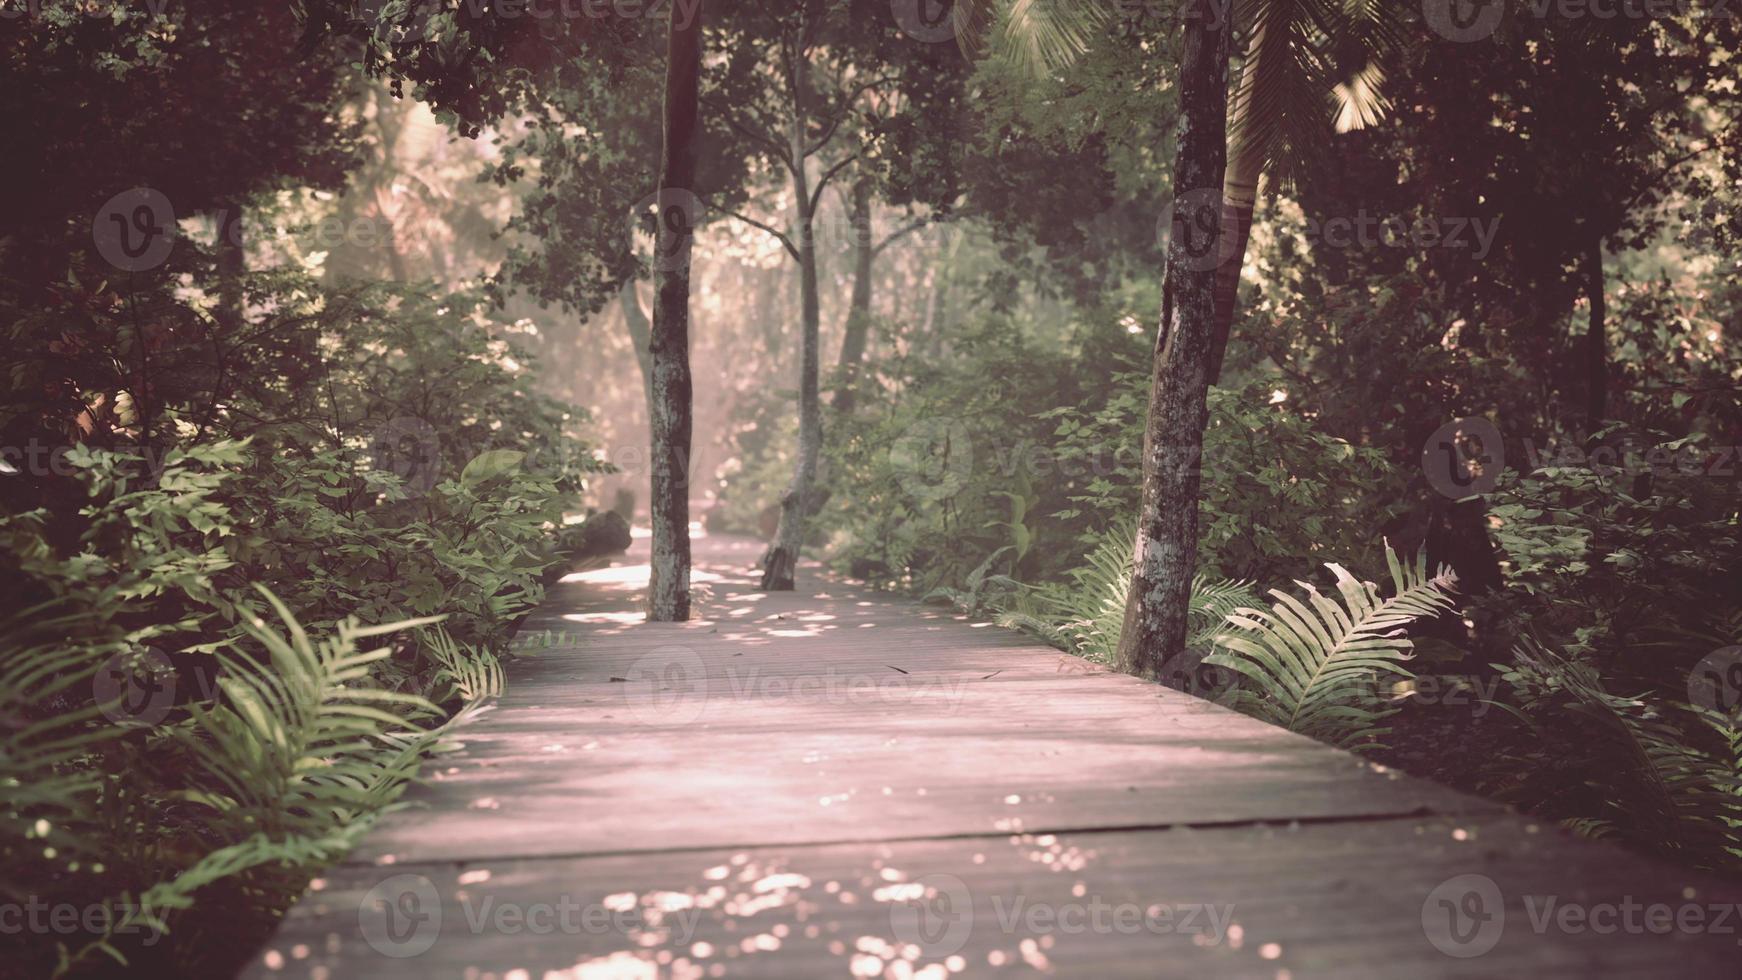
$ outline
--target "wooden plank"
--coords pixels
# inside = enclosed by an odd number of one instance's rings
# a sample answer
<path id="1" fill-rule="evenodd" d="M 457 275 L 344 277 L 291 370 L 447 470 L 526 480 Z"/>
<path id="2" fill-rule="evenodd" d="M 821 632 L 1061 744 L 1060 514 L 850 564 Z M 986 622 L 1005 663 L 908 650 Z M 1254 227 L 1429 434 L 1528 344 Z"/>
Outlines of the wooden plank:
<path id="1" fill-rule="evenodd" d="M 556 645 L 512 664 L 507 697 L 465 734 L 466 748 L 407 796 L 418 807 L 388 816 L 353 856 L 303 896 L 248 977 L 807 977 L 841 975 L 935 978 L 1020 971 L 1092 977 L 1734 976 L 1742 895 L 1735 887 L 1541 828 L 1492 804 L 1397 774 L 1195 698 L 1099 670 L 990 625 L 835 583 L 784 596 L 758 594 L 744 568 L 756 546 L 715 537 L 697 541 L 700 620 L 686 624 L 642 624 L 637 611 L 646 571 L 630 561 L 561 584 L 528 625 L 555 633 Z"/>
<path id="2" fill-rule="evenodd" d="M 1497 812 L 1496 805 L 1375 768 L 1362 760 L 1182 693 L 1098 669 L 1013 633 L 936 610 L 835 584 L 821 591 L 763 595 L 703 540 L 696 543 L 715 593 L 689 625 L 623 623 L 612 617 L 634 610 L 643 571 L 612 569 L 588 577 L 610 599 L 557 597 L 527 628 L 552 631 L 560 644 L 516 663 L 503 704 L 465 735 L 466 750 L 409 796 L 420 808 L 388 818 L 352 857 L 354 862 L 460 855 L 502 857 L 873 840 L 915 837 L 1426 813 Z"/>
<path id="3" fill-rule="evenodd" d="M 936 840 L 340 869 L 292 913 L 249 977 L 674 977 L 973 976 L 1020 972 L 1086 977 L 1362 978 L 1367 977 L 1735 977 L 1741 891 L 1505 817 L 1342 822 L 1334 824 Z M 1468 944 L 1453 940 L 1441 899 L 1458 909 L 1502 916 L 1485 928 L 1466 921 Z M 1495 906 L 1469 904 L 1461 875 L 1480 875 L 1497 889 Z M 1695 909 L 1715 932 L 1685 928 L 1654 934 L 1652 922 L 1691 921 Z M 396 901 L 391 937 L 381 897 Z"/>

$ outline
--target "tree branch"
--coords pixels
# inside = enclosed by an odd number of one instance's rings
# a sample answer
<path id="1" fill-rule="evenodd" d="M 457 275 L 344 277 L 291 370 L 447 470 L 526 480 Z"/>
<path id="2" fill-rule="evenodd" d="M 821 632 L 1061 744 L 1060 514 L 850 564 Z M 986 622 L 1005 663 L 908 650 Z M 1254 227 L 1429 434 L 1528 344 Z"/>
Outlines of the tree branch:
<path id="1" fill-rule="evenodd" d="M 942 219 L 931 217 L 922 217 L 911 222 L 893 232 L 873 247 L 872 252 L 873 256 L 879 255 L 886 248 L 900 238 L 917 230 Z"/>
<path id="2" fill-rule="evenodd" d="M 704 199 L 704 205 L 715 211 L 743 222 L 766 232 L 776 238 L 795 261 L 800 260 L 799 252 L 789 237 L 784 233 L 767 224 L 735 211 L 720 206 Z"/>
<path id="3" fill-rule="evenodd" d="M 826 171 L 819 179 L 809 198 L 808 206 L 810 214 L 814 215 L 819 205 L 822 193 L 832 179 L 845 167 L 858 159 L 859 154 L 856 152 L 844 158 Z"/>

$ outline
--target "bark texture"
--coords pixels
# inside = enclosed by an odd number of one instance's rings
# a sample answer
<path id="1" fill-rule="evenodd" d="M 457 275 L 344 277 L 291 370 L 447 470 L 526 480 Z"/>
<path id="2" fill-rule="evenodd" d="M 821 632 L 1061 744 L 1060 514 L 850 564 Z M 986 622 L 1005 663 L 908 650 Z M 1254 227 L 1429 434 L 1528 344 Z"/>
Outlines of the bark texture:
<path id="1" fill-rule="evenodd" d="M 1590 305 L 1588 326 L 1584 341 L 1584 357 L 1587 382 L 1586 399 L 1587 434 L 1595 433 L 1601 426 L 1607 410 L 1608 376 L 1606 341 L 1606 307 L 1604 263 L 1601 238 L 1593 238 L 1587 248 L 1585 262 L 1587 282 L 1587 297 Z"/>
<path id="2" fill-rule="evenodd" d="M 1205 250 L 1221 250 L 1219 233 L 1204 241 L 1202 229 L 1220 226 L 1227 151 L 1227 74 L 1231 30 L 1227 18 L 1194 17 L 1186 19 L 1181 66 L 1181 120 L 1173 182 L 1176 206 L 1164 273 L 1163 312 L 1155 353 L 1144 452 L 1144 487 L 1133 574 L 1119 651 L 1121 665 L 1141 675 L 1165 678 L 1166 665 L 1184 651 L 1192 576 L 1196 565 L 1201 457 L 1214 330 L 1217 265 Z"/>
<path id="3" fill-rule="evenodd" d="M 872 274 L 876 249 L 871 240 L 871 185 L 869 180 L 861 178 L 853 187 L 851 202 L 852 253 L 854 266 L 854 279 L 838 364 L 838 382 L 832 398 L 832 408 L 840 415 L 850 414 L 855 406 L 860 367 L 864 358 L 871 321 Z"/>
<path id="4" fill-rule="evenodd" d="M 774 540 L 765 557 L 761 589 L 769 591 L 793 591 L 822 443 L 819 374 L 820 314 L 817 261 L 811 191 L 806 169 L 806 117 L 799 94 L 806 90 L 804 61 L 801 56 L 795 66 L 791 144 L 793 185 L 797 215 L 797 248 L 800 271 L 802 334 L 801 338 L 799 444 L 793 480 L 781 500 L 779 523 Z"/>
<path id="5" fill-rule="evenodd" d="M 691 246 L 696 215 L 690 206 L 697 158 L 701 5 L 683 27 L 674 9 L 668 31 L 668 61 L 664 107 L 664 130 L 656 243 L 656 303 L 649 346 L 651 363 L 651 491 L 652 553 L 648 614 L 653 621 L 687 621 L 690 615 L 690 556 L 687 464 L 690 456 L 692 435 L 692 386 L 688 350 Z"/>
<path id="6" fill-rule="evenodd" d="M 1214 301 L 1214 321 L 1210 341 L 1209 383 L 1216 384 L 1220 379 L 1238 298 L 1238 288 L 1255 209 L 1257 193 L 1265 161 L 1264 148 L 1255 141 L 1253 130 L 1253 94 L 1261 63 L 1267 55 L 1263 22 L 1255 25 L 1247 49 L 1228 124 L 1228 158 L 1223 184 L 1223 209 Z"/>

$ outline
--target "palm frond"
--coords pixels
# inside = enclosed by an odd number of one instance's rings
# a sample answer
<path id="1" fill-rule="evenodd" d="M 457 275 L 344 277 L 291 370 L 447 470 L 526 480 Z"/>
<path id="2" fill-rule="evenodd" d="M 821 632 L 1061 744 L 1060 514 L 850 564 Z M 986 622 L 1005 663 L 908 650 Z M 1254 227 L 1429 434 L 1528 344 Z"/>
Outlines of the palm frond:
<path id="1" fill-rule="evenodd" d="M 1233 670 L 1247 680 L 1234 699 L 1235 706 L 1283 727 L 1345 747 L 1368 744 L 1384 731 L 1377 724 L 1396 710 L 1385 705 L 1378 683 L 1389 676 L 1402 680 L 1414 676 L 1402 664 L 1411 658 L 1412 643 L 1404 633 L 1409 623 L 1451 610 L 1455 575 L 1447 568 L 1428 574 L 1424 552 L 1407 566 L 1386 546 L 1394 594 L 1382 599 L 1375 584 L 1358 580 L 1340 565 L 1326 563 L 1335 580 L 1337 599 L 1324 595 L 1310 583 L 1296 582 L 1305 592 L 1305 601 L 1276 589 L 1268 593 L 1276 599 L 1268 611 L 1242 607 L 1228 618 L 1234 628 L 1216 637 L 1217 650 L 1205 662 Z"/>
<path id="2" fill-rule="evenodd" d="M 1273 171 L 1280 175 L 1324 145 L 1330 134 L 1376 125 L 1390 109 L 1381 87 L 1385 77 L 1383 65 L 1405 43 L 1402 5 L 1365 0 L 1267 0 L 1253 5 L 1246 51 L 1230 112 L 1230 160 L 1250 159 L 1252 173 Z"/>

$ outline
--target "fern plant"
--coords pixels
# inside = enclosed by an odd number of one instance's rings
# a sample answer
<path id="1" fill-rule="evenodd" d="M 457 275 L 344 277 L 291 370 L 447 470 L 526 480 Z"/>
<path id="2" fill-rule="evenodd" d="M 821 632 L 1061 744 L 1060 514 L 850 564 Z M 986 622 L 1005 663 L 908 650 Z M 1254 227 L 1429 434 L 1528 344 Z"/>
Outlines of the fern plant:
<path id="1" fill-rule="evenodd" d="M 420 630 L 423 651 L 439 666 L 432 679 L 439 692 L 434 699 L 440 704 L 456 697 L 462 704 L 469 705 L 502 695 L 504 684 L 503 672 L 498 658 L 486 650 L 456 640 L 443 627 Z"/>
<path id="2" fill-rule="evenodd" d="M 1067 573 L 1068 582 L 1027 586 L 1002 611 L 1000 624 L 1031 632 L 1052 644 L 1095 663 L 1120 666 L 1115 663 L 1134 558 L 1135 524 L 1128 522 L 1105 531 L 1083 559 L 1083 564 Z M 1257 601 L 1248 582 L 1212 578 L 1200 574 L 1193 578 L 1188 647 L 1206 647 L 1234 609 Z"/>
<path id="3" fill-rule="evenodd" d="M 1742 732 L 1733 716 L 1669 699 L 1611 694 L 1594 665 L 1549 649 L 1528 636 L 1513 648 L 1513 663 L 1500 668 L 1513 697 L 1499 706 L 1527 726 L 1531 744 L 1558 746 L 1556 765 L 1543 767 L 1513 756 L 1503 760 L 1513 775 L 1495 785 L 1505 797 L 1560 816 L 1562 825 L 1586 837 L 1623 837 L 1696 866 L 1726 870 L 1742 863 Z"/>
<path id="4" fill-rule="evenodd" d="M 1326 563 L 1335 578 L 1337 598 L 1326 596 L 1308 582 L 1296 582 L 1306 592 L 1305 601 L 1276 589 L 1268 593 L 1276 599 L 1268 611 L 1243 606 L 1228 617 L 1229 629 L 1216 637 L 1217 652 L 1205 661 L 1232 670 L 1244 679 L 1233 698 L 1234 706 L 1288 729 L 1347 748 L 1370 747 L 1386 730 L 1377 726 L 1396 710 L 1379 691 L 1379 682 L 1390 676 L 1402 681 L 1414 677 L 1403 664 L 1411 658 L 1412 644 L 1403 631 L 1410 623 L 1451 611 L 1456 575 L 1444 567 L 1429 575 L 1424 551 L 1406 566 L 1387 544 L 1386 551 L 1393 587 L 1391 596 L 1382 599 L 1374 583 L 1360 581 L 1338 564 Z"/>
<path id="5" fill-rule="evenodd" d="M 436 714 L 437 708 L 421 696 L 379 688 L 369 683 L 370 666 L 389 657 L 389 648 L 359 652 L 356 641 L 437 622 L 435 617 L 369 627 L 343 621 L 331 639 L 312 641 L 277 596 L 260 589 L 286 627 L 283 636 L 259 619 L 245 624 L 246 633 L 266 649 L 270 659 L 261 664 L 248 657 L 224 655 L 218 703 L 190 708 L 194 721 L 184 740 L 199 765 L 202 787 L 189 795 L 231 816 L 227 823 L 240 839 L 255 832 L 319 834 L 334 826 L 344 826 L 390 802 L 416 772 L 419 757 L 440 731 L 414 727 L 411 720 Z"/>

